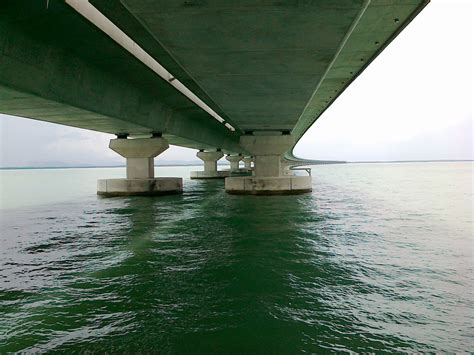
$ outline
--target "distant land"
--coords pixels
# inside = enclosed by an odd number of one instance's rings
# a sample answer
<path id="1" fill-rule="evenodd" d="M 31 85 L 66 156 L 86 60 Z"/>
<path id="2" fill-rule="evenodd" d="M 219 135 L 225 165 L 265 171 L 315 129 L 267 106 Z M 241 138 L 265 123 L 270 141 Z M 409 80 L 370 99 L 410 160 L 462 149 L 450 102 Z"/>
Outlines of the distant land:
<path id="1" fill-rule="evenodd" d="M 83 164 L 75 165 L 59 162 L 40 164 L 36 164 L 33 166 L 8 166 L 6 167 L 0 166 L 0 170 L 43 169 L 61 169 L 84 168 L 120 168 L 125 167 L 125 164 L 105 165 L 91 165 Z M 419 163 L 442 162 L 473 162 L 474 160 L 464 160 L 460 159 L 448 160 L 444 159 L 442 160 L 406 160 L 384 161 L 327 161 L 321 160 L 317 161 L 315 160 L 311 161 L 306 165 L 325 165 L 329 163 L 332 164 L 357 164 L 390 163 Z M 155 167 L 172 166 L 202 166 L 202 163 L 198 161 L 164 161 L 154 165 Z M 227 162 L 219 162 L 218 165 L 221 166 L 229 165 Z"/>
<path id="2" fill-rule="evenodd" d="M 455 159 L 451 160 L 447 159 L 444 159 L 440 160 L 404 160 L 384 161 L 349 161 L 346 163 L 356 163 L 360 164 L 373 163 L 415 163 L 434 162 L 470 162 L 474 161 L 469 159 L 465 160 L 461 159 Z"/>

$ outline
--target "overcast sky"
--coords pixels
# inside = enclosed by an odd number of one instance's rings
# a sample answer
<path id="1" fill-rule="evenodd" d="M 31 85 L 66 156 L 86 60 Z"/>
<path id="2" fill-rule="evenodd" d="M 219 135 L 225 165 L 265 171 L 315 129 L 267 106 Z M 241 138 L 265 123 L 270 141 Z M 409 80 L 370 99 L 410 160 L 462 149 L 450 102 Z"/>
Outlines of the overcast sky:
<path id="1" fill-rule="evenodd" d="M 295 148 L 295 155 L 303 158 L 357 161 L 390 160 L 473 159 L 474 149 L 472 144 L 473 82 L 473 0 L 433 0 L 421 13 L 339 98 L 308 131 Z M 0 166 L 33 166 L 66 163 L 72 165 L 107 165 L 123 163 L 123 159 L 107 148 L 111 135 L 0 114 L 1 143 Z M 160 156 L 158 160 L 175 161 L 188 161 L 196 159 L 194 150 L 173 146 Z"/>

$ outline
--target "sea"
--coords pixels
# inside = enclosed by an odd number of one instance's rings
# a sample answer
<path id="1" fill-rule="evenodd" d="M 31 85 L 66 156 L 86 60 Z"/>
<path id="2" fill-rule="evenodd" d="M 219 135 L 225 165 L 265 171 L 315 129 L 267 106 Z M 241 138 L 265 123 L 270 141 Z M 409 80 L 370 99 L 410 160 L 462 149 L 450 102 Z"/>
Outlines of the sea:
<path id="1" fill-rule="evenodd" d="M 189 172 L 201 167 L 156 167 L 156 176 L 181 176 L 184 180 L 184 194 L 156 197 L 127 197 L 105 198 L 96 195 L 96 179 L 125 177 L 125 168 L 30 169 L 0 170 L 0 353 L 64 353 L 263 354 L 385 352 L 474 352 L 473 241 L 473 162 L 438 162 L 433 163 L 387 163 L 322 165 L 312 166 L 313 193 L 281 196 L 243 196 L 226 194 L 223 180 L 189 180 Z"/>

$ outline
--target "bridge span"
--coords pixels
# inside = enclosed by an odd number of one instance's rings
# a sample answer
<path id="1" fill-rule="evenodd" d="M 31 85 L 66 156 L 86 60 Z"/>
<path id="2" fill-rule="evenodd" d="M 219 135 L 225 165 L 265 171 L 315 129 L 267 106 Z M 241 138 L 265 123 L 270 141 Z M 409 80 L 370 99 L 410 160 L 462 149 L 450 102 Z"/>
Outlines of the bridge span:
<path id="1" fill-rule="evenodd" d="M 3 0 L 0 4 L 0 113 L 115 134 L 117 138 L 111 140 L 109 147 L 127 159 L 127 179 L 99 180 L 97 193 L 107 195 L 154 194 L 178 193 L 182 191 L 182 179 L 154 177 L 153 160 L 171 144 L 200 150 L 197 154 L 204 162 L 204 171 L 193 173 L 192 178 L 225 178 L 225 189 L 231 193 L 265 194 L 306 192 L 311 190 L 311 177 L 291 175 L 284 166 L 296 164 L 292 152 L 295 145 L 306 131 L 352 82 L 427 4 L 427 0 L 243 0 L 236 1 L 203 0 Z M 216 162 L 225 155 L 231 164 L 231 171 L 218 172 Z M 244 158 L 245 169 L 239 169 L 238 162 Z"/>

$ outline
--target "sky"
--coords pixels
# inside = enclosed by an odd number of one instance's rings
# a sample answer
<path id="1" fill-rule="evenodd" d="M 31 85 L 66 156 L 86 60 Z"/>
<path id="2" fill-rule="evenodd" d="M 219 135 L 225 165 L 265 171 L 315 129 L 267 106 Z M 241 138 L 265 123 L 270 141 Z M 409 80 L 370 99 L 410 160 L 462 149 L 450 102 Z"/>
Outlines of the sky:
<path id="1" fill-rule="evenodd" d="M 299 157 L 311 159 L 357 161 L 462 159 L 472 160 L 474 155 L 472 119 L 473 115 L 473 36 L 474 0 L 433 0 L 413 21 L 351 85 L 305 134 L 295 147 L 294 154 Z M 115 165 L 124 163 L 124 159 L 108 149 L 108 142 L 112 135 L 0 114 L 0 167 L 76 165 Z M 197 161 L 196 150 L 172 146 L 155 160 L 156 162 Z"/>

